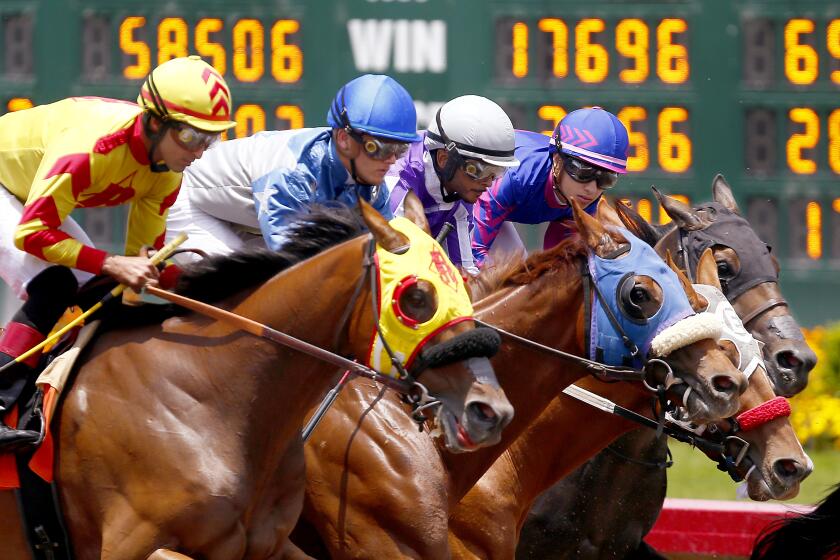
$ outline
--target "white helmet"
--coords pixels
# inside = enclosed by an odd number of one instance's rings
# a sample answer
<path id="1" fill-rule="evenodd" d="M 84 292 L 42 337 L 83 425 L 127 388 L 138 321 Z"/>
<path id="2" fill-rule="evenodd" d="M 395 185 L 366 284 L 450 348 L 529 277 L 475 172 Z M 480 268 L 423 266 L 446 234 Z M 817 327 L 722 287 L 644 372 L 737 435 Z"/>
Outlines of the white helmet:
<path id="1" fill-rule="evenodd" d="M 454 150 L 463 157 L 481 160 L 494 166 L 507 167 L 518 166 L 519 162 L 514 155 L 515 141 L 513 126 L 509 117 L 499 105 L 483 96 L 466 95 L 452 99 L 439 109 L 434 120 L 429 126 L 425 142 L 429 150 L 445 149 L 451 154 Z"/>

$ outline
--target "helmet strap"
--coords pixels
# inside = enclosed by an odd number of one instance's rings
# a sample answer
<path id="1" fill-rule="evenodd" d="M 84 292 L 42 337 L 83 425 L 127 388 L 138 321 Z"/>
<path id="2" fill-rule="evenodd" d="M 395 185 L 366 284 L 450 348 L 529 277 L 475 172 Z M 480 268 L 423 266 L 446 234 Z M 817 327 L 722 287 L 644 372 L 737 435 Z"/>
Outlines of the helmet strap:
<path id="1" fill-rule="evenodd" d="M 443 128 L 440 116 L 442 109 L 442 105 L 436 113 L 435 117 L 439 135 L 447 154 L 447 162 L 441 170 L 437 164 L 437 159 L 433 158 L 434 167 L 439 177 L 441 184 L 441 194 L 444 202 L 453 202 L 461 198 L 459 194 L 447 194 L 443 186 L 452 180 L 457 170 L 463 163 L 463 158 L 456 146 L 455 142 L 449 139 Z"/>
<path id="2" fill-rule="evenodd" d="M 340 89 L 341 107 L 339 108 L 336 102 L 332 104 L 330 109 L 337 121 L 341 123 L 343 129 L 352 140 L 354 132 L 349 118 L 344 95 L 346 85 Z M 350 167 L 350 175 L 354 182 L 359 186 L 374 187 L 361 179 L 358 175 L 354 157 L 349 157 Z"/>
<path id="3" fill-rule="evenodd" d="M 437 159 L 437 149 L 429 153 L 432 157 L 433 167 L 439 179 L 439 186 L 442 199 L 445 203 L 454 202 L 461 199 L 460 193 L 449 193 L 445 188 L 445 184 L 448 184 L 452 177 L 448 180 L 444 180 L 444 173 L 447 169 L 449 160 L 447 160 L 447 165 L 442 168 L 439 165 Z M 451 175 L 454 176 L 454 169 Z"/>
<path id="4" fill-rule="evenodd" d="M 164 136 L 172 126 L 170 122 L 162 119 L 148 110 L 145 110 L 142 117 L 143 130 L 146 135 L 151 141 L 147 154 L 149 161 L 150 170 L 154 173 L 160 173 L 169 171 L 168 167 L 165 163 L 157 162 L 154 157 L 154 152 L 161 143 Z M 152 130 L 151 121 L 154 118 L 160 122 L 160 127 L 156 132 Z"/>

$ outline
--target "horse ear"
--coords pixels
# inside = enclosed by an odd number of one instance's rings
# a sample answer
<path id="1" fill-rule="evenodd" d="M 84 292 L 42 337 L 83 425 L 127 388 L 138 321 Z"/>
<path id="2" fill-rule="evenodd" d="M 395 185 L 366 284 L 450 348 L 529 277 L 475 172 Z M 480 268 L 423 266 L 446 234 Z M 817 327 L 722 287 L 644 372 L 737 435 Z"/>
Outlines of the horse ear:
<path id="1" fill-rule="evenodd" d="M 667 251 L 665 260 L 668 266 L 675 272 L 689 300 L 690 305 L 695 312 L 699 312 L 705 310 L 708 306 L 708 302 L 694 290 L 694 287 L 683 271 L 679 268 L 673 259 L 670 251 Z"/>
<path id="2" fill-rule="evenodd" d="M 408 191 L 403 201 L 404 216 L 418 226 L 430 236 L 432 236 L 430 228 L 423 205 L 414 191 Z"/>
<path id="3" fill-rule="evenodd" d="M 367 202 L 360 198 L 358 199 L 359 209 L 363 219 L 379 245 L 390 252 L 395 252 L 397 249 L 405 247 L 409 244 L 408 238 L 390 226 L 387 220 Z"/>
<path id="4" fill-rule="evenodd" d="M 621 221 L 628 230 L 651 246 L 655 246 L 662 236 L 656 229 L 631 207 L 620 202 L 614 207 Z"/>
<path id="5" fill-rule="evenodd" d="M 711 248 L 706 248 L 699 259 L 696 272 L 697 282 L 715 287 L 720 290 L 722 290 L 717 271 L 717 264 L 713 252 Z"/>
<path id="6" fill-rule="evenodd" d="M 575 198 L 570 200 L 573 211 L 575 221 L 579 232 L 585 243 L 599 256 L 603 257 L 619 248 L 619 243 L 614 239 L 600 222 L 585 212 Z"/>
<path id="7" fill-rule="evenodd" d="M 652 190 L 664 210 L 681 229 L 688 230 L 696 230 L 704 228 L 704 224 L 700 217 L 691 207 L 675 198 L 669 196 L 662 193 L 652 185 Z"/>
<path id="8" fill-rule="evenodd" d="M 722 174 L 717 174 L 712 181 L 713 199 L 731 211 L 740 215 L 741 213 L 734 196 L 731 187 L 725 179 Z"/>

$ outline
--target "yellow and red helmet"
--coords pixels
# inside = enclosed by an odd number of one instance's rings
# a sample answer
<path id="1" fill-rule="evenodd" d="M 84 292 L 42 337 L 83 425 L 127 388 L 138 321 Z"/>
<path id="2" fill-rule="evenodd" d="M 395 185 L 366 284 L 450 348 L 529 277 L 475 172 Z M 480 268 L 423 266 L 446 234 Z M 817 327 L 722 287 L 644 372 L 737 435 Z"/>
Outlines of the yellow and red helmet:
<path id="1" fill-rule="evenodd" d="M 197 56 L 174 58 L 156 67 L 147 77 L 142 86 L 137 101 L 139 105 L 165 121 L 177 121 L 203 131 L 220 132 L 235 126 L 235 121 L 231 120 L 232 102 L 230 90 L 224 79 L 214 68 Z"/>

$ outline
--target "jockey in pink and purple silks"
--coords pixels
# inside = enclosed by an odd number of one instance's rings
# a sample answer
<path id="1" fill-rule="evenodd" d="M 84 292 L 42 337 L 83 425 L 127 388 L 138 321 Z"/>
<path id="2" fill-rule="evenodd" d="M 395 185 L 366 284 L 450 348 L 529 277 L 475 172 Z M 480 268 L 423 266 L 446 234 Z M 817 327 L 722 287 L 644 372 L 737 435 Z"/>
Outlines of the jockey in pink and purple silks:
<path id="1" fill-rule="evenodd" d="M 478 270 L 473 260 L 471 242 L 473 203 L 505 172 L 519 163 L 514 156 L 515 140 L 513 125 L 504 110 L 490 99 L 474 95 L 464 95 L 451 100 L 440 108 L 421 141 L 413 143 L 405 156 L 396 162 L 384 179 L 391 190 L 390 209 L 396 215 L 403 215 L 407 197 L 416 196 L 423 207 L 433 237 L 438 238 L 453 263 L 467 273 L 477 274 Z"/>
<path id="2" fill-rule="evenodd" d="M 474 226 L 472 236 L 472 247 L 474 259 L 479 266 L 483 264 L 504 222 L 535 224 L 550 222 L 543 241 L 546 249 L 556 245 L 570 234 L 569 224 L 572 219 L 572 212 L 568 200 L 575 197 L 589 215 L 595 215 L 603 192 L 616 184 L 619 175 L 626 173 L 628 135 L 624 126 L 615 115 L 599 107 L 574 110 L 560 121 L 551 138 L 535 132 L 515 131 L 515 156 L 521 162 L 518 168 L 509 171 L 480 196 L 473 208 Z"/>

